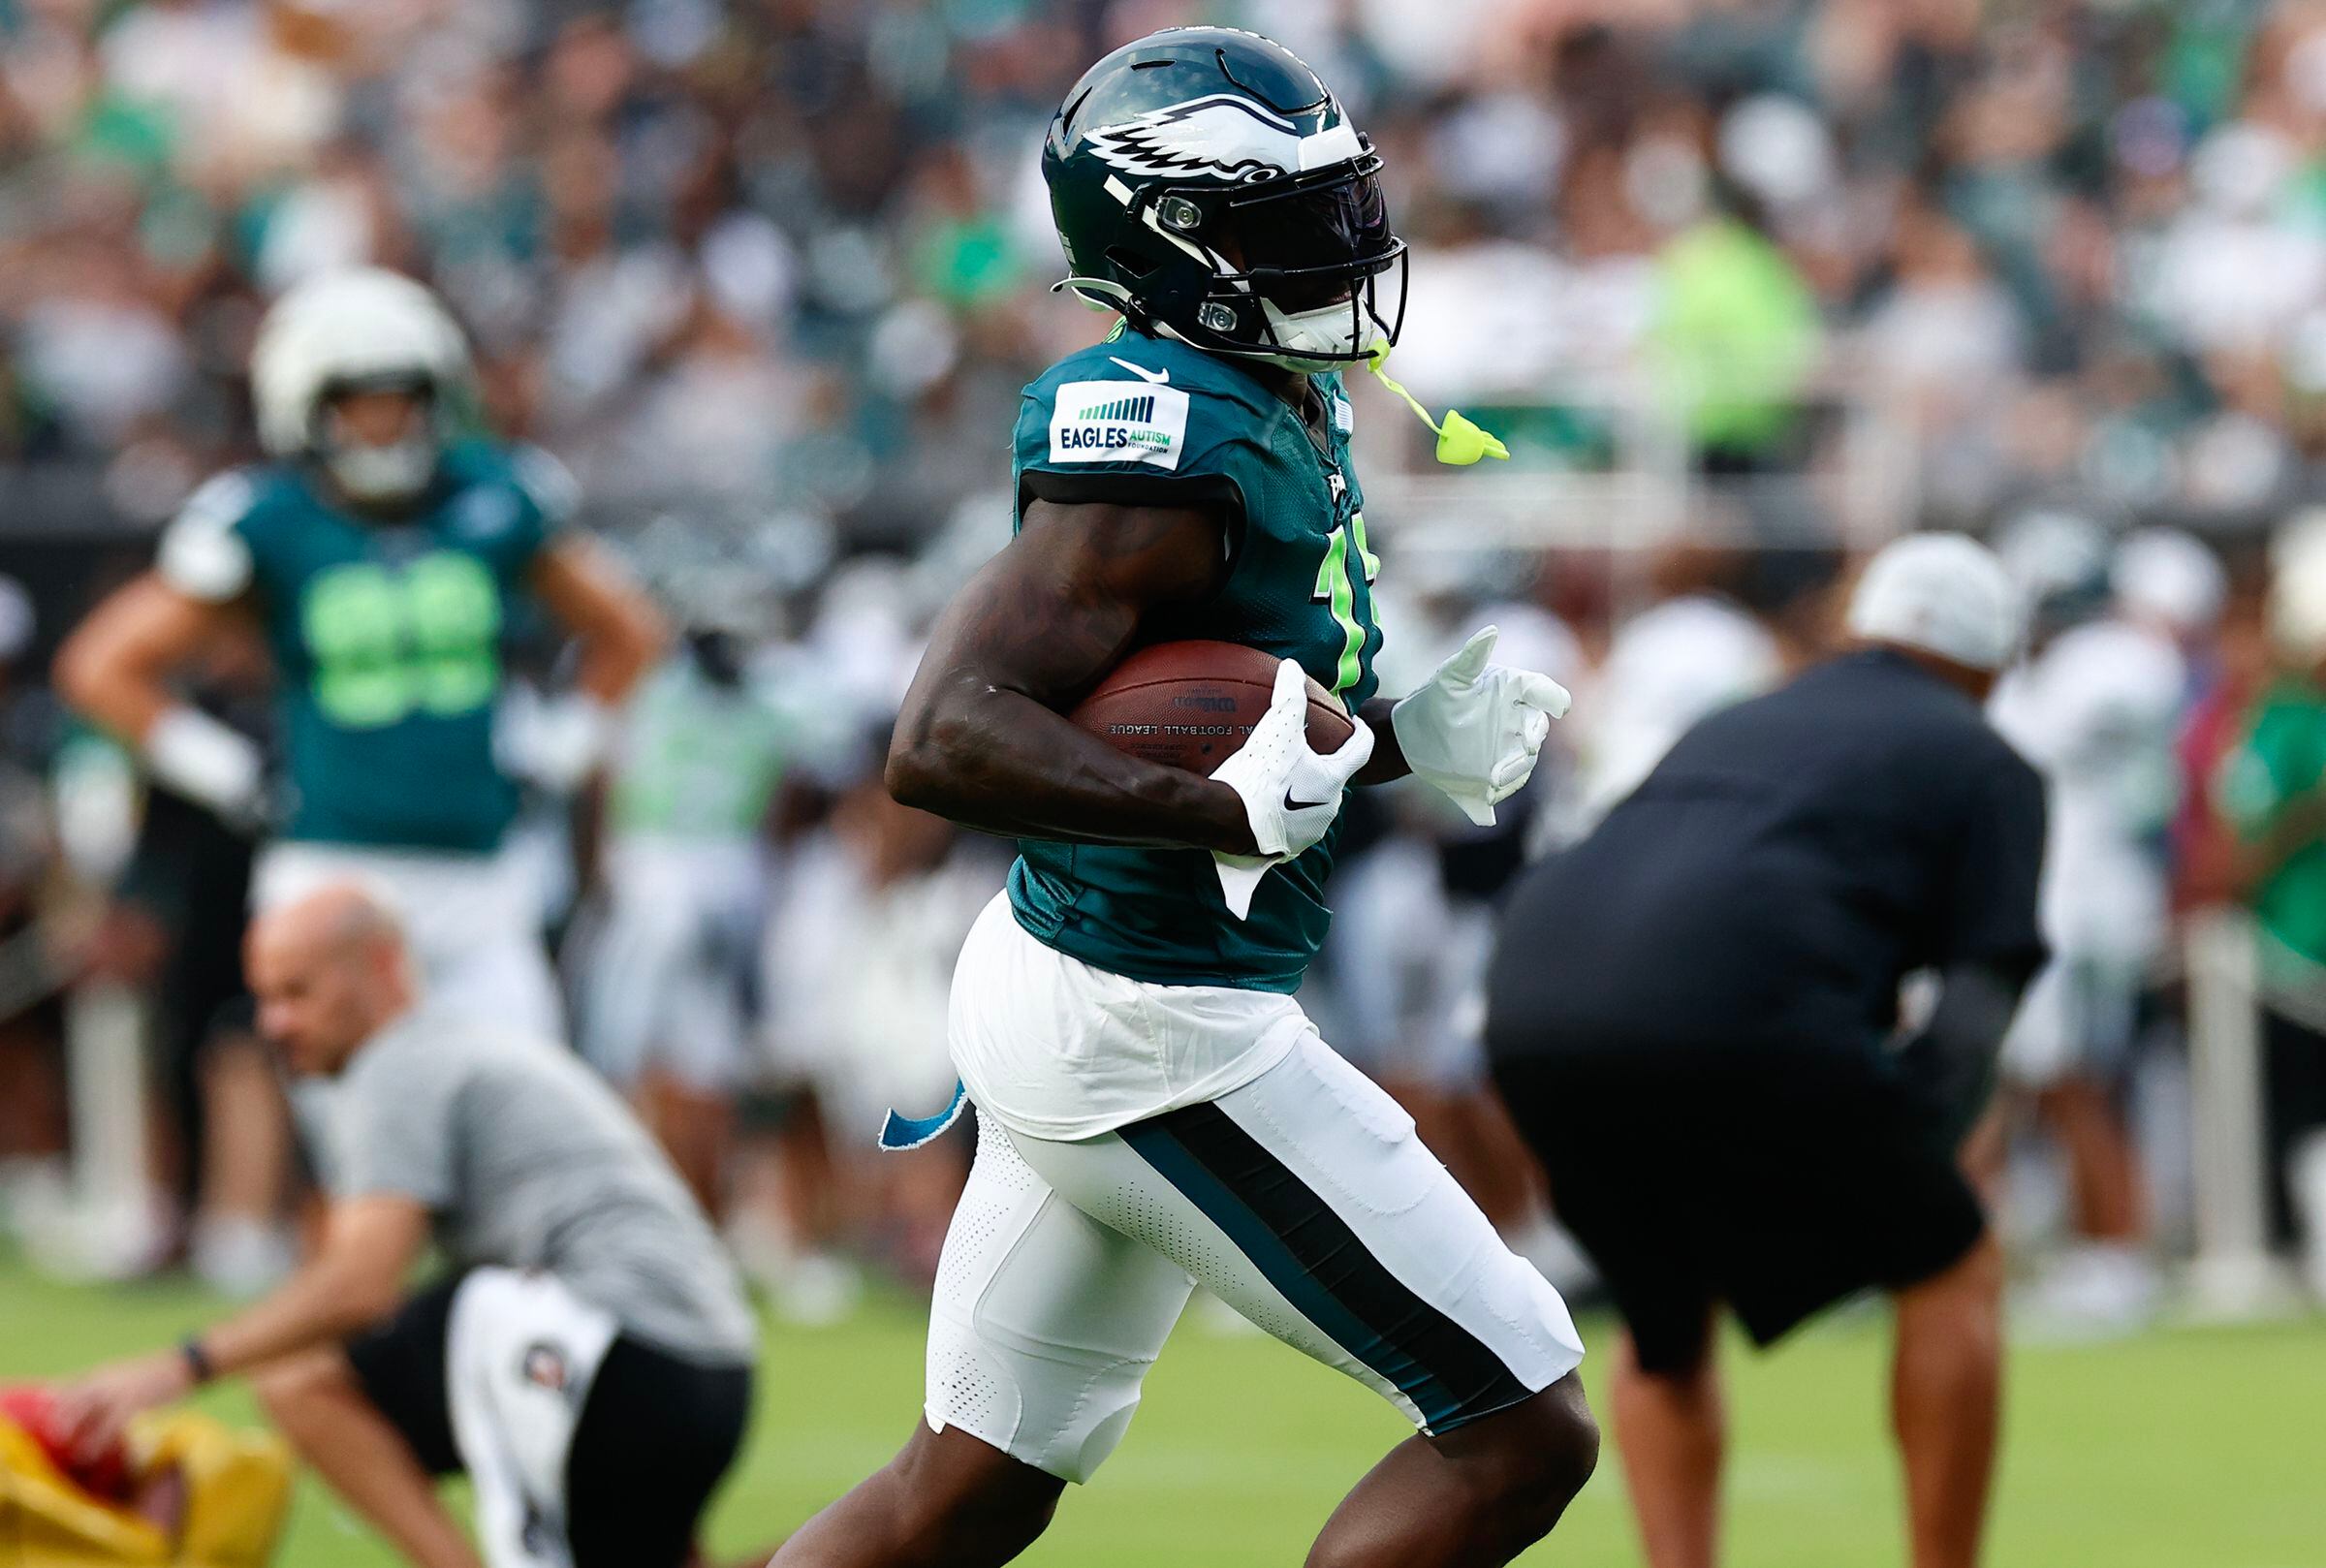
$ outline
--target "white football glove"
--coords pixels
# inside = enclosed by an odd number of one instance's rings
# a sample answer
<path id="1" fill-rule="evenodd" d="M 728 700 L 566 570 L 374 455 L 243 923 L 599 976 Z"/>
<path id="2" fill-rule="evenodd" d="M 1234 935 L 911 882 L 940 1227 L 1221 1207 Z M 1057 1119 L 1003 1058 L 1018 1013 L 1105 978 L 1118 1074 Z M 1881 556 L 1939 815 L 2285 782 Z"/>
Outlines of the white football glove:
<path id="1" fill-rule="evenodd" d="M 618 726 L 617 714 L 587 694 L 575 690 L 504 710 L 501 733 L 496 736 L 496 753 L 504 768 L 557 795 L 573 795 L 605 763 Z"/>
<path id="2" fill-rule="evenodd" d="M 1322 839 L 1336 814 L 1348 780 L 1367 763 L 1375 738 L 1363 720 L 1354 720 L 1353 734 L 1334 752 L 1320 755 L 1306 740 L 1307 679 L 1300 665 L 1289 659 L 1280 662 L 1268 712 L 1257 723 L 1243 745 L 1217 768 L 1210 777 L 1228 784 L 1242 797 L 1259 855 L 1212 854 L 1227 906 L 1239 920 L 1246 919 L 1255 890 L 1270 867 L 1299 855 Z"/>
<path id="3" fill-rule="evenodd" d="M 224 723 L 189 706 L 173 706 L 160 714 L 146 732 L 141 749 L 152 775 L 176 793 L 206 807 L 229 826 L 254 832 L 267 824 L 265 759 L 258 745 Z"/>
<path id="4" fill-rule="evenodd" d="M 1392 706 L 1392 729 L 1411 772 L 1446 795 L 1480 828 L 1495 822 L 1494 805 L 1522 788 L 1530 776 L 1553 719 L 1563 716 L 1571 705 L 1570 693 L 1549 676 L 1533 672 L 1488 665 L 1499 629 L 1491 625 L 1479 631 L 1422 686 Z"/>

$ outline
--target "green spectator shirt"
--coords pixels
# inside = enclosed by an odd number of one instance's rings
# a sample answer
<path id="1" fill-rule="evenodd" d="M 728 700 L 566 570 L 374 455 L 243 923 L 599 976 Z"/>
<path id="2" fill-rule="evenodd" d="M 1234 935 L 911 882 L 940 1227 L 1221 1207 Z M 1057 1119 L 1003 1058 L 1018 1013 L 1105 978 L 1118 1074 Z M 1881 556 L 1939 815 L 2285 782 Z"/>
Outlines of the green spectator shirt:
<path id="1" fill-rule="evenodd" d="M 1683 418 L 1692 442 L 1699 448 L 1745 454 L 1760 454 L 1784 438 L 1798 418 L 1797 400 L 1818 357 L 1821 328 L 1814 296 L 1781 249 L 1743 223 L 1722 219 L 1699 224 L 1670 242 L 1656 258 L 1650 354 L 1665 400 Z"/>
<path id="2" fill-rule="evenodd" d="M 2223 760 L 2215 795 L 2222 815 L 2242 837 L 2249 841 L 2265 835 L 2290 803 L 2326 786 L 2326 694 L 2297 680 L 2281 680 L 2266 692 L 2251 715 L 2244 741 Z M 2254 912 L 2264 931 L 2282 949 L 2315 965 L 2326 965 L 2326 841 L 2310 843 L 2293 854 L 2262 884 L 2253 896 Z"/>
<path id="3" fill-rule="evenodd" d="M 1321 435 L 1250 370 L 1232 361 L 1120 328 L 1105 341 L 1066 357 L 1025 389 L 1015 435 L 1016 506 L 1021 518 L 1028 501 L 1221 505 L 1230 516 L 1233 561 L 1227 582 L 1210 602 L 1154 617 L 1142 631 L 1147 642 L 1198 639 L 1239 643 L 1295 660 L 1353 710 L 1374 693 L 1372 663 L 1381 643 L 1369 585 L 1378 564 L 1366 548 L 1362 492 L 1349 463 L 1350 406 L 1337 374 L 1311 378 L 1329 415 Z M 1024 839 L 1008 884 L 1017 920 L 1040 941 L 1094 966 L 1146 982 L 1292 992 L 1322 944 L 1331 917 L 1323 894 L 1339 831 L 1338 822 L 1318 844 L 1263 879 L 1245 922 L 1226 910 L 1210 854 L 1200 849 L 1099 846 Z"/>
<path id="4" fill-rule="evenodd" d="M 538 553 L 571 508 L 571 482 L 546 454 L 464 442 L 447 450 L 432 501 L 403 521 L 367 521 L 330 504 L 299 464 L 230 471 L 200 488 L 165 535 L 158 566 L 167 581 L 195 598 L 221 603 L 250 596 L 274 658 L 288 811 L 281 836 L 297 840 L 434 852 L 489 853 L 518 810 L 518 789 L 497 764 L 492 740 L 503 685 L 502 642 Z"/>

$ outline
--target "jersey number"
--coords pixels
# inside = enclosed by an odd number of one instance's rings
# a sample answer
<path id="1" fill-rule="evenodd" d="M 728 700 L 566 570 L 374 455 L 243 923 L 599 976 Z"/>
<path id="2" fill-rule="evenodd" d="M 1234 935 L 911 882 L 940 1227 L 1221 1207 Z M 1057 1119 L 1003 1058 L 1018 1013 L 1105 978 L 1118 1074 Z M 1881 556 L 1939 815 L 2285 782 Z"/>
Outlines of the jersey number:
<path id="1" fill-rule="evenodd" d="M 1379 561 L 1367 549 L 1363 516 L 1361 512 L 1351 517 L 1347 526 L 1336 528 L 1330 536 L 1312 594 L 1313 602 L 1328 604 L 1343 638 L 1334 689 L 1336 693 L 1354 686 L 1362 676 L 1362 653 L 1368 631 L 1355 614 L 1355 594 L 1349 558 L 1352 549 L 1361 564 L 1365 582 L 1371 583 L 1378 575 Z"/>
<path id="2" fill-rule="evenodd" d="M 312 692 L 323 717 L 345 728 L 367 729 L 393 724 L 419 711 L 437 716 L 467 714 L 491 703 L 499 688 L 501 610 L 497 587 L 486 568 L 472 555 L 442 551 L 422 556 L 399 569 L 360 562 L 331 568 L 314 577 L 302 601 L 302 629 L 315 663 Z"/>

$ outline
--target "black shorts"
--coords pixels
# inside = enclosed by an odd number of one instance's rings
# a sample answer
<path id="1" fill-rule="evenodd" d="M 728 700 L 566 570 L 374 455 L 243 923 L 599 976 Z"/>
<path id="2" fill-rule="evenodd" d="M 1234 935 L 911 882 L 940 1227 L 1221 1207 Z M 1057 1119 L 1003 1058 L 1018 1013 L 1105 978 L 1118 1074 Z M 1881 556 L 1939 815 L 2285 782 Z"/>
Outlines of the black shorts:
<path id="1" fill-rule="evenodd" d="M 428 1474 L 441 1477 L 460 1473 L 462 1462 L 453 1428 L 449 1398 L 448 1345 L 451 1307 L 461 1276 L 453 1275 L 409 1298 L 392 1316 L 349 1340 L 343 1349 L 364 1396 L 398 1430 Z"/>
<path id="2" fill-rule="evenodd" d="M 1546 1165 L 1554 1209 L 1598 1267 L 1649 1371 L 1684 1372 L 1700 1364 L 1714 1307 L 1730 1306 L 1758 1344 L 1767 1346 L 1818 1311 L 1865 1288 L 1902 1289 L 1941 1273 L 1971 1250 L 1986 1228 L 1982 1207 L 1940 1137 L 1933 1111 L 1870 1050 L 1764 1051 L 1741 1044 L 1721 1050 L 1635 1050 L 1502 1055 L 1493 1072 L 1517 1125 Z"/>
<path id="3" fill-rule="evenodd" d="M 574 1568 L 683 1568 L 692 1555 L 698 1521 L 740 1447 L 750 1409 L 752 1377 L 746 1366 L 698 1364 L 623 1334 L 609 1349 L 589 1389 L 568 1456 L 565 1501 Z M 345 1354 L 365 1396 L 402 1434 L 429 1474 L 457 1474 L 462 1466 L 452 1426 L 447 1370 L 447 1336 L 457 1275 L 412 1297 L 393 1317 L 346 1344 Z"/>

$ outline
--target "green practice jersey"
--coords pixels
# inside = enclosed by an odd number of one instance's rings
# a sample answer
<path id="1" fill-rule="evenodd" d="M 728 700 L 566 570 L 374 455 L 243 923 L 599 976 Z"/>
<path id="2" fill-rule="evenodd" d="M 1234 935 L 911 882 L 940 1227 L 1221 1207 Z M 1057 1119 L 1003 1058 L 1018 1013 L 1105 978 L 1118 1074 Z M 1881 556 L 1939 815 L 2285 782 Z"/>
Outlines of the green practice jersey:
<path id="1" fill-rule="evenodd" d="M 231 471 L 199 489 L 164 538 L 158 569 L 179 590 L 212 603 L 251 597 L 276 665 L 281 748 L 291 801 L 282 836 L 299 840 L 437 852 L 486 853 L 495 849 L 518 807 L 518 789 L 497 764 L 492 737 L 503 682 L 503 640 L 537 555 L 570 508 L 570 481 L 547 455 L 464 442 L 447 452 L 433 501 L 393 524 L 363 520 L 330 504 L 299 465 Z"/>
<path id="2" fill-rule="evenodd" d="M 1294 660 L 1353 709 L 1373 694 L 1372 661 L 1381 643 L 1369 585 L 1377 565 L 1366 547 L 1362 492 L 1349 462 L 1350 407 L 1337 375 L 1312 377 L 1326 411 L 1321 431 L 1239 362 L 1119 328 L 1111 338 L 1060 361 L 1024 391 L 1014 445 L 1018 512 L 1031 501 L 1220 505 L 1231 517 L 1232 566 L 1225 585 L 1208 602 L 1155 617 L 1144 630 L 1150 642 L 1201 639 L 1238 643 Z M 1245 922 L 1226 910 L 1210 854 L 1198 849 L 1099 846 L 1024 840 L 1008 889 L 1019 923 L 1040 940 L 1094 966 L 1146 982 L 1293 991 L 1323 942 L 1331 916 L 1323 894 L 1340 827 L 1337 822 L 1321 842 L 1263 879 Z"/>
<path id="3" fill-rule="evenodd" d="M 707 842 L 748 843 L 759 834 L 778 784 L 795 754 L 794 726 L 774 696 L 746 679 L 730 687 L 708 679 L 692 657 L 682 653 L 670 660 L 633 695 L 625 710 L 611 797 L 612 819 L 618 831 Z"/>

